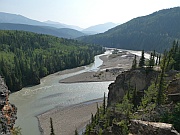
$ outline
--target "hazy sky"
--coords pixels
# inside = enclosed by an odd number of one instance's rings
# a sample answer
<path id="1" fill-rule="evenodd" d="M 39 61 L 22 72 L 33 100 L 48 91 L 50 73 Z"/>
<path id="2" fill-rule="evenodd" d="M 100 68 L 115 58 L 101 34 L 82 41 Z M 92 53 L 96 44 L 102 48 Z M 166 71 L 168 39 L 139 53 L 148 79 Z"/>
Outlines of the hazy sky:
<path id="1" fill-rule="evenodd" d="M 0 12 L 5 12 L 9 13 L 20 14 L 29 18 L 41 21 L 49 20 L 67 24 L 81 26 L 79 27 L 85 28 L 93 25 L 105 23 L 106 22 L 123 23 L 131 19 L 139 16 L 143 16 L 162 9 L 180 6 L 180 0 L 0 0 Z"/>

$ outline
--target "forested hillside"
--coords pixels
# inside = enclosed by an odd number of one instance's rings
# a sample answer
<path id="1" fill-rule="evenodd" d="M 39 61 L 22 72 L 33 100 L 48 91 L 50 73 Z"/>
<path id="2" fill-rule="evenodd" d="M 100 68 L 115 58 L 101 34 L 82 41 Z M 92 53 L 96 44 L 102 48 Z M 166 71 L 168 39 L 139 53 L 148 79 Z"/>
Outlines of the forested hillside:
<path id="1" fill-rule="evenodd" d="M 103 52 L 102 46 L 90 45 L 79 42 L 75 40 L 70 40 L 51 36 L 27 32 L 17 31 L 0 31 L 0 75 L 4 77 L 6 81 L 8 88 L 12 91 L 16 91 L 20 89 L 25 86 L 29 85 L 40 84 L 40 78 L 52 73 L 65 69 L 72 68 L 79 66 L 90 64 L 94 60 L 94 56 Z"/>
<path id="2" fill-rule="evenodd" d="M 146 16 L 136 18 L 129 21 L 128 22 L 118 26 L 104 33 L 90 36 L 81 37 L 80 40 L 90 43 L 93 43 L 108 47 L 122 48 L 126 49 L 139 50 L 155 50 L 159 52 L 163 52 L 164 50 L 165 49 L 170 48 L 170 44 L 176 39 L 180 39 L 180 11 L 180 7 L 176 7 L 176 8 L 167 9 L 156 12 Z"/>

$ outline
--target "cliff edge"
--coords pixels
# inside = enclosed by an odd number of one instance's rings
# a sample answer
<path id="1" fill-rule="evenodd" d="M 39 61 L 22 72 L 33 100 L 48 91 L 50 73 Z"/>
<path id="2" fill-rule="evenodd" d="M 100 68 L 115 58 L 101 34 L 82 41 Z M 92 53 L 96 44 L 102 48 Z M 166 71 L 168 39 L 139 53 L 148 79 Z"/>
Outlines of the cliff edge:
<path id="1" fill-rule="evenodd" d="M 0 75 L 0 134 L 3 135 L 11 135 L 14 127 L 15 121 L 17 118 L 17 109 L 13 103 L 12 105 L 9 101 L 9 96 L 10 92 L 7 87 L 5 83 L 4 82 L 3 78 Z"/>

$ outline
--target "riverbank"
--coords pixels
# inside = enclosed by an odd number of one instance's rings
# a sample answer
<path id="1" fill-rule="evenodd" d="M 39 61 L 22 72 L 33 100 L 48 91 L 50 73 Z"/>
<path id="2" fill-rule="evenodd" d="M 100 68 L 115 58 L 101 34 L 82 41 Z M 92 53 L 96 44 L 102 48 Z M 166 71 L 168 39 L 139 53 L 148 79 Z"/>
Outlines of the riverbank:
<path id="1" fill-rule="evenodd" d="M 91 114 L 95 114 L 97 110 L 97 103 L 99 107 L 100 105 L 101 107 L 103 99 L 97 99 L 95 100 L 94 100 L 78 104 L 63 108 L 63 110 L 61 107 L 61 109 L 57 107 L 51 110 L 37 116 L 40 126 L 40 130 L 42 135 L 49 135 L 50 133 L 50 117 L 52 118 L 54 130 L 55 134 L 62 135 L 73 135 L 76 129 L 80 130 L 88 123 L 91 118 Z"/>

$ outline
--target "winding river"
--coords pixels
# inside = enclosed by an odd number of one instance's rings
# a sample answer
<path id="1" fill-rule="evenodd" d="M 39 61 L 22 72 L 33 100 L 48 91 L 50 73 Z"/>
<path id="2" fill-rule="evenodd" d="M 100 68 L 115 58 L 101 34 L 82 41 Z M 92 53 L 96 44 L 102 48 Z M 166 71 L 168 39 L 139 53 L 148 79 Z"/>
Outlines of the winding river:
<path id="1" fill-rule="evenodd" d="M 102 66 L 102 60 L 99 59 L 99 56 L 104 55 L 111 52 L 108 51 L 104 53 L 106 54 L 100 54 L 102 55 L 95 56 L 95 62 L 89 66 L 85 66 L 85 69 L 82 70 L 77 72 L 63 75 L 57 75 L 57 73 L 48 76 L 41 79 L 41 83 L 38 85 L 30 87 L 23 88 L 23 89 L 10 95 L 10 102 L 16 105 L 18 109 L 16 124 L 15 126 L 19 126 L 21 129 L 22 135 L 40 135 L 40 132 L 38 126 L 38 121 L 36 117 L 37 115 L 49 110 L 55 107 L 63 108 L 64 107 L 99 98 L 102 98 L 104 92 L 108 93 L 108 87 L 111 82 L 103 82 L 77 83 L 67 84 L 59 83 L 59 80 L 78 74 L 89 71 L 96 71 L 101 64 Z"/>
<path id="2" fill-rule="evenodd" d="M 88 101 L 95 99 L 102 98 L 104 92 L 108 93 L 108 87 L 111 82 L 112 81 L 106 82 L 97 82 L 77 83 L 67 84 L 59 83 L 59 80 L 88 71 L 97 71 L 99 66 L 103 63 L 99 58 L 100 56 L 105 55 L 110 53 L 110 51 L 108 51 L 103 54 L 95 56 L 95 60 L 93 64 L 87 66 L 82 70 L 77 72 L 61 75 L 57 75 L 58 73 L 53 74 L 41 79 L 41 84 L 35 86 L 23 88 L 23 89 L 10 95 L 10 102 L 15 104 L 17 106 L 18 110 L 16 124 L 15 126 L 20 126 L 22 129 L 22 135 L 40 135 L 40 132 L 38 126 L 38 121 L 36 117 L 37 115 L 47 111 L 55 107 L 63 108 L 71 105 L 80 103 Z M 139 56 L 141 56 L 141 51 L 136 51 L 128 50 L 130 53 L 135 54 Z M 145 58 L 149 58 L 149 54 L 145 54 Z"/>

